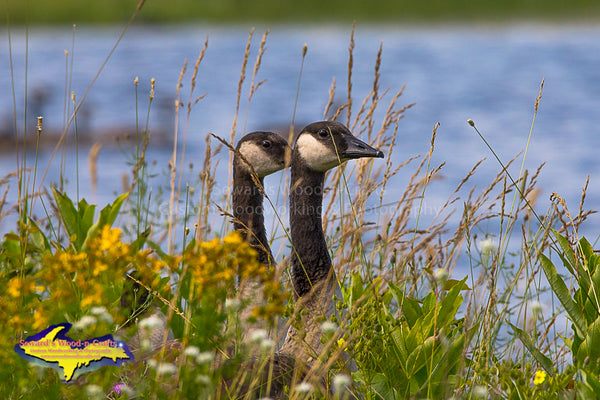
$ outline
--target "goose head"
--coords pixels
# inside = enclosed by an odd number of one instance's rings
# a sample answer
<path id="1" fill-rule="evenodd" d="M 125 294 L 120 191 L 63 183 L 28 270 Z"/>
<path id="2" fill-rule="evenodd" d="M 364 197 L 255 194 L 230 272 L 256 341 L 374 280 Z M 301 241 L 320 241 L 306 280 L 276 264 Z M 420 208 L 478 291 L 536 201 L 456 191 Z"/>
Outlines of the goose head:
<path id="1" fill-rule="evenodd" d="M 303 129 L 297 138 L 295 143 L 294 152 L 299 161 L 311 170 L 319 172 L 324 172 L 341 164 L 348 160 L 366 157 L 383 158 L 384 156 L 383 152 L 372 147 L 355 137 L 345 125 L 335 121 L 322 121 L 310 124 Z"/>
<path id="2" fill-rule="evenodd" d="M 276 133 L 257 131 L 245 135 L 238 143 L 234 159 L 234 165 L 239 169 L 250 174 L 254 170 L 260 179 L 268 175 L 283 169 L 285 166 L 285 155 L 288 144 L 286 140 Z"/>

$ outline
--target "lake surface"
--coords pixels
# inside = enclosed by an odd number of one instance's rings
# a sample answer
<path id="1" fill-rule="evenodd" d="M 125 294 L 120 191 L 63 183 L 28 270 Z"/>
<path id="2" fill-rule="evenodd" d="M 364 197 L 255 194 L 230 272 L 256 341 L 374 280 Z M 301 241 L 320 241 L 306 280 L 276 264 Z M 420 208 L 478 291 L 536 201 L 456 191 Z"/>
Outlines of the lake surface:
<path id="1" fill-rule="evenodd" d="M 472 119 L 504 162 L 525 150 L 541 81 L 546 81 L 525 163 L 530 172 L 546 161 L 538 182 L 542 192 L 536 208 L 544 215 L 552 190 L 562 196 L 575 214 L 587 174 L 591 177 L 586 199 L 588 208 L 600 210 L 600 57 L 600 28 L 589 26 L 414 27 L 358 26 L 355 33 L 353 73 L 354 114 L 372 86 L 376 56 L 381 42 L 383 46 L 380 87 L 393 93 L 407 84 L 399 104 L 416 103 L 400 122 L 399 143 L 394 153 L 396 163 L 429 150 L 432 128 L 440 122 L 432 164 L 446 163 L 440 174 L 445 178 L 432 183 L 427 189 L 424 210 L 438 209 L 479 159 L 486 158 L 473 180 L 481 189 L 502 169 L 466 121 Z M 174 132 L 173 103 L 181 67 L 187 58 L 188 69 L 181 92 L 182 101 L 188 103 L 191 71 L 207 36 L 208 47 L 197 76 L 196 95 L 207 94 L 191 111 L 185 163 L 194 162 L 196 172 L 201 168 L 207 132 L 229 138 L 234 117 L 238 83 L 249 27 L 198 26 L 142 27 L 129 30 L 90 91 L 77 122 L 82 136 L 124 131 L 136 125 L 136 99 L 133 82 L 139 76 L 138 100 L 140 124 L 144 126 L 150 80 L 156 77 L 156 93 L 149 121 L 151 130 Z M 308 45 L 295 115 L 297 127 L 322 118 L 333 77 L 337 83 L 336 101 L 344 102 L 346 95 L 350 26 L 273 26 L 269 34 L 257 81 L 266 79 L 247 108 L 249 81 L 264 28 L 257 29 L 253 40 L 238 122 L 237 138 L 247 131 L 270 129 L 286 130 L 292 120 L 303 45 Z M 33 128 L 36 114 L 44 115 L 44 130 L 61 131 L 64 121 L 65 88 L 69 81 L 77 99 L 81 99 L 119 35 L 120 28 L 78 28 L 72 48 L 72 31 L 68 28 L 36 29 L 30 30 L 26 86 L 29 90 L 29 126 Z M 131 150 L 107 145 L 99 153 L 99 192 L 90 193 L 87 160 L 89 145 L 82 141 L 79 164 L 80 194 L 91 202 L 105 204 L 121 191 L 121 176 L 132 169 L 127 164 Z M 1 33 L 0 59 L 0 128 L 10 132 L 14 116 L 7 33 Z M 18 126 L 22 129 L 26 63 L 25 33 L 17 28 L 12 30 L 12 52 Z M 157 184 L 167 185 L 166 169 L 173 146 L 163 143 L 151 147 L 147 158 L 156 161 Z M 386 202 L 399 198 L 413 170 L 400 173 L 386 193 Z M 17 169 L 14 150 L 8 144 L 0 159 L 1 176 Z M 66 153 L 70 194 L 75 192 L 75 152 Z M 220 154 L 218 190 L 227 184 L 227 155 Z M 583 229 L 593 242 L 598 234 L 598 217 L 593 215 Z M 46 183 L 58 181 L 59 155 L 50 168 Z M 74 55 L 72 72 L 67 80 L 65 50 Z M 45 168 L 51 153 L 49 148 L 42 149 L 39 164 Z M 0 223 L 1 234 L 15 228 L 9 218 Z M 186 108 L 180 110 L 180 139 L 184 133 Z M 522 158 L 510 171 L 517 177 Z M 280 179 L 274 177 L 271 189 L 275 190 Z M 457 215 L 462 212 L 462 202 L 458 202 Z M 32 155 L 26 163 L 33 165 Z"/>

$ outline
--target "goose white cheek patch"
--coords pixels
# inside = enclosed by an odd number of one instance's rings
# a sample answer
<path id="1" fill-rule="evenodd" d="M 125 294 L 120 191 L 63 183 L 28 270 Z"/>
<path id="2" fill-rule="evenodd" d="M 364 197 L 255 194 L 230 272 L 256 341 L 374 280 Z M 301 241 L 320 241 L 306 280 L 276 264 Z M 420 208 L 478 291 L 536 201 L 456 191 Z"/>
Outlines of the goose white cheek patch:
<path id="1" fill-rule="evenodd" d="M 334 167 L 340 164 L 335 149 L 329 147 L 320 142 L 310 134 L 303 134 L 297 139 L 296 146 L 301 157 L 311 169 L 318 171 L 325 171 Z"/>
<path id="2" fill-rule="evenodd" d="M 264 149 L 252 142 L 245 142 L 241 144 L 239 151 L 244 157 L 254 168 L 256 172 L 259 176 L 264 176 L 282 169 L 282 166 L 274 162 L 270 157 L 268 153 L 268 149 Z M 252 169 L 243 161 L 239 164 L 249 171 Z"/>

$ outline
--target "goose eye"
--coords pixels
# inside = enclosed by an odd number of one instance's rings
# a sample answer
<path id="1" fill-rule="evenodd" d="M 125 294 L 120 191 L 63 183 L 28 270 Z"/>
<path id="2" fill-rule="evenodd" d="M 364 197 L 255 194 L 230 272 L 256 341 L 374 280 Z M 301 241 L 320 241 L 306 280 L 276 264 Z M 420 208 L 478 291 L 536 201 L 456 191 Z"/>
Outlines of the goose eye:
<path id="1" fill-rule="evenodd" d="M 320 129 L 318 133 L 320 137 L 324 138 L 329 136 L 329 134 L 328 130 L 324 129 Z"/>
<path id="2" fill-rule="evenodd" d="M 261 144 L 263 148 L 270 148 L 271 146 L 271 142 L 266 140 L 261 143 Z"/>

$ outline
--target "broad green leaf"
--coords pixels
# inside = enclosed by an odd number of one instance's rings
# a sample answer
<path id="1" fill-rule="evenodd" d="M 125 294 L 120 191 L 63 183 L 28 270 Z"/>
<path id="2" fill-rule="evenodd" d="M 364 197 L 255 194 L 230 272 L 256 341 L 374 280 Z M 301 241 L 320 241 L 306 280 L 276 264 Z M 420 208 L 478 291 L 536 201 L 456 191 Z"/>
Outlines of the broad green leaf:
<path id="1" fill-rule="evenodd" d="M 400 398 L 397 393 L 392 384 L 386 376 L 378 372 L 374 377 L 372 381 L 371 388 L 381 399 L 388 400 L 394 400 Z"/>
<path id="2" fill-rule="evenodd" d="M 528 334 L 511 323 L 507 322 L 511 327 L 514 331 L 516 335 L 527 349 L 538 362 L 550 376 L 554 376 L 554 364 L 551 359 L 544 355 L 535 345 L 531 339 Z"/>
<path id="3" fill-rule="evenodd" d="M 420 318 L 423 314 L 419 302 L 416 300 L 405 296 L 401 289 L 391 283 L 389 283 L 390 292 L 397 303 L 399 308 L 402 310 L 402 314 L 405 318 L 409 326 L 412 327 L 418 318 Z"/>
<path id="4" fill-rule="evenodd" d="M 157 253 L 161 260 L 166 260 L 169 256 L 168 254 L 164 252 L 160 246 L 154 242 L 149 240 L 147 240 L 146 243 L 148 246 L 150 248 L 156 252 Z"/>
<path id="5" fill-rule="evenodd" d="M 80 250 L 85 242 L 87 236 L 90 229 L 93 224 L 96 206 L 94 205 L 89 205 L 83 198 L 78 204 L 78 212 L 79 216 L 76 241 L 75 243 L 76 249 Z"/>
<path id="6" fill-rule="evenodd" d="M 351 309 L 354 305 L 362 296 L 364 292 L 364 287 L 362 278 L 359 272 L 355 272 L 352 276 L 351 281 L 351 292 L 349 308 Z"/>
<path id="7" fill-rule="evenodd" d="M 544 255 L 540 253 L 539 258 L 543 269 L 547 279 L 554 292 L 567 312 L 576 330 L 578 336 L 583 337 L 587 327 L 581 308 L 578 304 L 575 303 L 571 297 L 569 290 L 560 276 L 557 272 L 555 267 L 551 260 Z"/>
<path id="8" fill-rule="evenodd" d="M 440 358 L 432 365 L 432 369 L 429 374 L 429 378 L 422 387 L 421 391 L 426 393 L 428 392 L 433 394 L 433 398 L 447 398 L 449 388 L 447 386 L 449 376 L 456 374 L 457 367 L 464 364 L 464 358 L 465 336 L 461 335 L 455 338 L 449 339 L 452 343 L 446 348 L 439 347 Z"/>
<path id="9" fill-rule="evenodd" d="M 133 251 L 138 251 L 142 249 L 148 238 L 150 234 L 150 229 L 147 229 L 147 230 L 141 233 L 135 241 L 131 243 L 131 247 Z"/>
<path id="10" fill-rule="evenodd" d="M 110 227 L 116 219 L 119 213 L 121 207 L 128 194 L 129 193 L 124 193 L 117 197 L 113 203 L 106 206 L 101 210 L 98 219 L 89 229 L 86 236 L 85 242 L 83 245 L 83 249 L 87 248 L 87 244 L 91 240 L 96 236 L 99 229 L 106 225 Z"/>
<path id="11" fill-rule="evenodd" d="M 591 245 L 587 240 L 585 237 L 582 237 L 579 242 L 579 247 L 581 251 L 583 257 L 589 264 L 589 261 L 592 257 L 594 255 L 594 251 L 592 246 Z M 591 274 L 592 272 L 593 274 L 594 270 L 591 266 L 588 266 L 590 270 Z"/>
<path id="12" fill-rule="evenodd" d="M 407 328 L 401 327 L 393 330 L 390 334 L 392 338 L 395 348 L 398 361 L 401 366 L 405 366 L 407 358 L 410 352 L 406 347 L 406 342 L 405 344 L 404 335 L 410 330 Z"/>
<path id="13" fill-rule="evenodd" d="M 466 278 L 461 281 L 454 279 L 448 279 L 444 284 L 443 289 L 447 291 L 452 289 L 455 286 L 462 283 L 461 288 L 461 290 L 467 291 L 472 289 L 466 284 Z"/>
<path id="14" fill-rule="evenodd" d="M 47 238 L 33 219 L 29 218 L 30 232 L 30 236 L 32 243 L 40 249 L 46 250 L 50 251 L 52 248 Z"/>
<path id="15" fill-rule="evenodd" d="M 447 292 L 445 297 L 443 297 L 439 306 L 438 320 L 436 326 L 439 329 L 451 323 L 453 320 L 461 304 L 463 299 L 460 293 L 467 278 L 466 276 L 464 279 L 459 282 L 459 284 L 453 286 L 451 290 Z"/>
<path id="16" fill-rule="evenodd" d="M 596 398 L 600 398 L 600 380 L 598 376 L 593 373 L 589 371 L 584 370 L 580 370 L 582 374 L 584 384 L 593 391 L 596 397 Z"/>
<path id="17" fill-rule="evenodd" d="M 580 345 L 578 349 L 576 354 L 579 361 L 584 362 L 585 358 L 589 358 L 591 365 L 598 366 L 598 359 L 600 359 L 600 318 L 598 318 L 589 326 L 586 333 L 583 341 Z"/>
<path id="18" fill-rule="evenodd" d="M 79 215 L 72 201 L 66 195 L 61 193 L 52 185 L 52 191 L 59 213 L 61 219 L 70 238 L 77 234 L 78 229 L 79 225 Z"/>
<path id="19" fill-rule="evenodd" d="M 552 230 L 552 231 L 558 242 L 568 263 L 571 266 L 570 271 L 573 274 L 577 273 L 574 270 L 577 263 L 576 257 L 574 252 L 570 244 L 566 238 L 558 233 L 556 230 Z M 569 268 L 566 264 L 565 267 Z"/>

